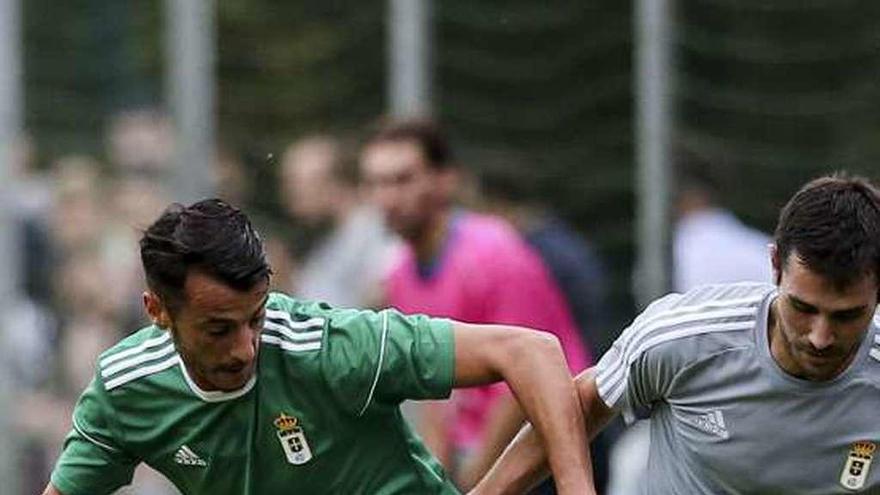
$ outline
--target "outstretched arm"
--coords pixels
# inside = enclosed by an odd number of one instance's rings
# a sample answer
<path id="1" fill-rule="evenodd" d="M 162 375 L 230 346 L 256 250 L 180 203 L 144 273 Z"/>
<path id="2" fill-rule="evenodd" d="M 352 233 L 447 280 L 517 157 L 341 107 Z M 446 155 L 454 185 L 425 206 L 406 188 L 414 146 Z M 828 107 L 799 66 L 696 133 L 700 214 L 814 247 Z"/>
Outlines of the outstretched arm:
<path id="1" fill-rule="evenodd" d="M 548 475 L 548 453 L 545 453 L 545 445 L 551 448 L 550 442 L 542 442 L 538 431 L 529 424 L 520 431 L 495 465 L 471 493 L 471 495 L 494 495 L 523 493 Z M 585 421 L 585 436 L 592 440 L 617 413 L 606 406 L 598 394 L 593 370 L 592 368 L 583 372 L 576 377 L 575 383 Z M 595 493 L 592 483 L 592 471 L 590 471 L 590 490 L 583 493 Z"/>
<path id="2" fill-rule="evenodd" d="M 582 413 L 579 400 L 558 339 L 552 334 L 508 326 L 455 323 L 454 329 L 455 351 L 455 387 L 465 387 L 483 384 L 502 379 L 507 382 L 535 429 L 538 444 L 547 445 L 547 463 L 554 474 L 558 492 L 562 494 L 578 494 L 592 493 L 589 457 Z"/>

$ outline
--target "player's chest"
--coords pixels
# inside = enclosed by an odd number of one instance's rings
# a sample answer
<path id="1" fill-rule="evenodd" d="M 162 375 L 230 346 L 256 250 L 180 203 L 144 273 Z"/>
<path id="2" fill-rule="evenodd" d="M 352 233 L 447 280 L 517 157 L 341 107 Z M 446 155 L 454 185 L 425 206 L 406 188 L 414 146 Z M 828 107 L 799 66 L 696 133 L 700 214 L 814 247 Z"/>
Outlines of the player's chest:
<path id="1" fill-rule="evenodd" d="M 738 392 L 694 395 L 670 402 L 660 416 L 668 441 L 701 472 L 716 480 L 718 484 L 742 493 L 780 493 L 818 494 L 880 491 L 880 463 L 875 452 L 880 442 L 880 421 L 864 411 L 880 409 L 880 395 L 872 390 L 855 388 L 846 394 L 782 394 L 746 389 Z M 853 394 L 866 394 L 861 400 L 853 400 Z"/>
<path id="2" fill-rule="evenodd" d="M 165 425 L 154 437 L 162 440 L 143 457 L 187 493 L 207 493 L 222 488 L 224 493 L 254 493 L 254 489 L 269 481 L 307 488 L 311 482 L 318 480 L 333 454 L 353 439 L 356 428 L 340 414 L 326 407 L 322 398 L 298 397 L 294 394 L 277 393 L 268 394 L 257 392 L 250 399 L 218 404 L 202 404 Z"/>

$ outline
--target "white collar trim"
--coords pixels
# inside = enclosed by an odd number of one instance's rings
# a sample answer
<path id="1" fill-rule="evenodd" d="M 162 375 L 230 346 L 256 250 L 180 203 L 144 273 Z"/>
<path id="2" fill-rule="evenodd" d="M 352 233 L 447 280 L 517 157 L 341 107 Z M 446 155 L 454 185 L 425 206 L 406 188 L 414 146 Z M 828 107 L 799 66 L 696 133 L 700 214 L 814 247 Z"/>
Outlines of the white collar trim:
<path id="1" fill-rule="evenodd" d="M 256 370 L 251 378 L 240 388 L 236 390 L 227 392 L 225 391 L 206 391 L 200 388 L 190 376 L 182 358 L 179 361 L 182 374 L 191 391 L 202 400 L 206 402 L 220 402 L 235 399 L 242 396 L 250 391 L 253 387 L 256 381 Z"/>

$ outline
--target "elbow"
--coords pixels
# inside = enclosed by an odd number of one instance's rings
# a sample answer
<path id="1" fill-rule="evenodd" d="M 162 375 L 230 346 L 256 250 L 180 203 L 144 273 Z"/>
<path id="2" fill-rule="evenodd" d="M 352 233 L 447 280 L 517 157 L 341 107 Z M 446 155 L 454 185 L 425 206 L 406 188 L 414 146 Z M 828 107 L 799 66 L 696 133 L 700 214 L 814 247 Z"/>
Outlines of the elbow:
<path id="1" fill-rule="evenodd" d="M 519 330 L 515 332 L 511 332 L 511 340 L 505 353 L 514 364 L 535 363 L 546 363 L 556 361 L 560 361 L 565 365 L 565 358 L 561 344 L 558 338 L 553 333 L 532 330 L 528 331 Z"/>

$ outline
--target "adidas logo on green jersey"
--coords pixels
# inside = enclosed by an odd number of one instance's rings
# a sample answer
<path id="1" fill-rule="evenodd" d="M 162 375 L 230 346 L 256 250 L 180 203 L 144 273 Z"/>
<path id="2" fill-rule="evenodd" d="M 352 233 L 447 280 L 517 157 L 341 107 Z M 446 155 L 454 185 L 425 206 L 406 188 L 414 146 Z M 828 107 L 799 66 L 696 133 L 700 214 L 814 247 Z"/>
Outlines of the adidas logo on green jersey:
<path id="1" fill-rule="evenodd" d="M 177 451 L 174 456 L 175 463 L 183 465 L 206 467 L 207 463 L 196 454 L 187 446 L 183 444 Z"/>

